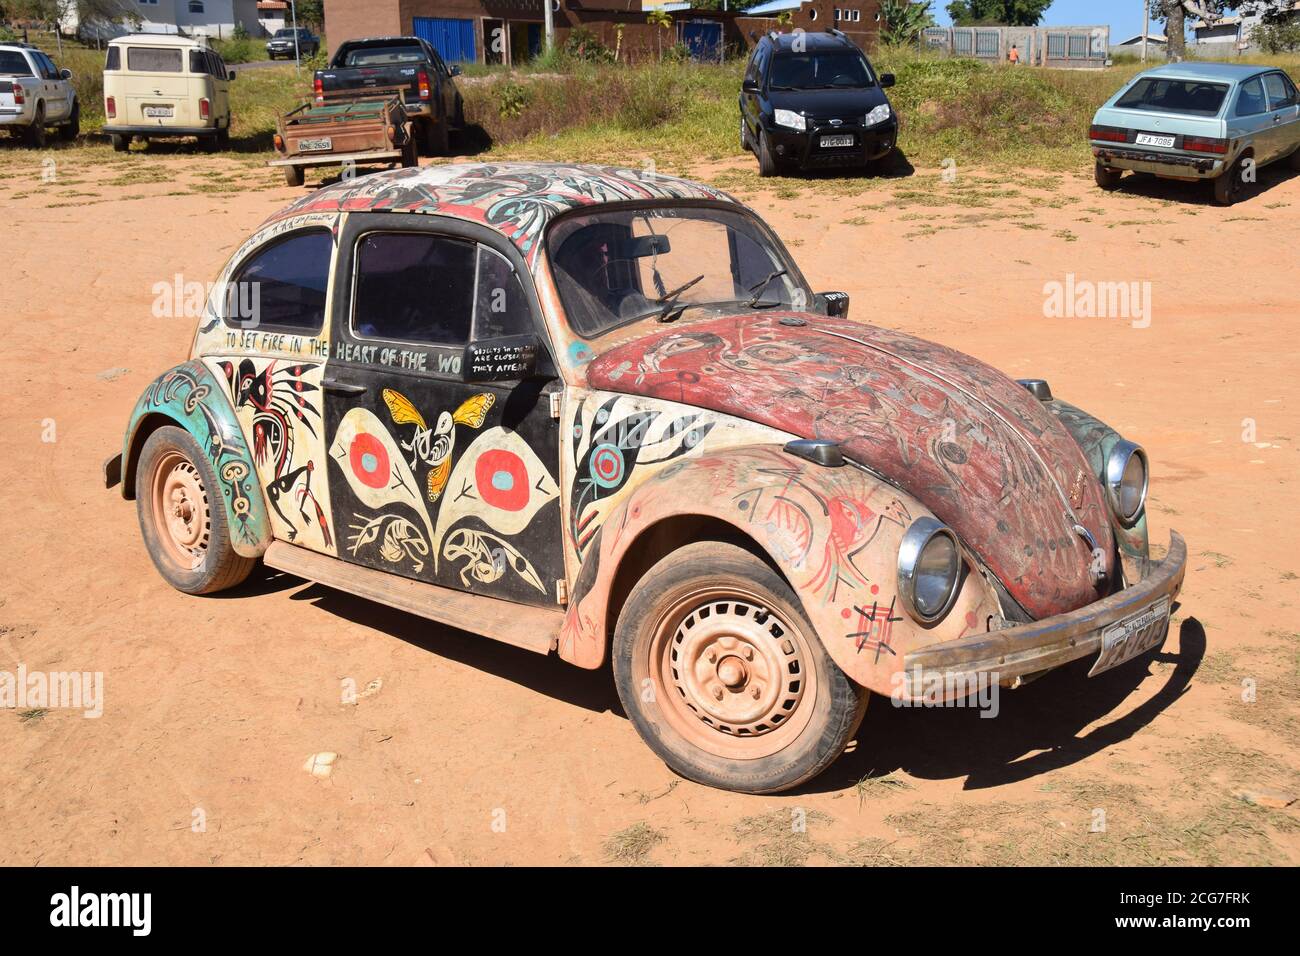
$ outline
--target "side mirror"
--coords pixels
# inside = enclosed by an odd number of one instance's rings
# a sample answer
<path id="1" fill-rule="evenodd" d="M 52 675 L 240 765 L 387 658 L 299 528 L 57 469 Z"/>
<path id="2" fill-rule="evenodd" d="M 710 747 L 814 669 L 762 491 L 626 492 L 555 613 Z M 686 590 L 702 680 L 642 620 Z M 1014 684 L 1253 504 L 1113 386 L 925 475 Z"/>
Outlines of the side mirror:
<path id="1" fill-rule="evenodd" d="M 846 292 L 832 291 L 814 294 L 813 311 L 830 317 L 845 317 L 849 313 L 850 297 Z"/>
<path id="2" fill-rule="evenodd" d="M 742 92 L 755 94 L 760 92 L 759 84 L 751 80 L 747 80 L 742 83 Z"/>
<path id="3" fill-rule="evenodd" d="M 236 72 L 232 70 L 228 72 L 227 77 L 228 81 L 234 81 L 236 77 Z"/>
<path id="4" fill-rule="evenodd" d="M 466 346 L 462 364 L 462 381 L 468 383 L 519 380 L 531 377 L 537 372 L 539 355 L 543 350 L 538 337 L 533 334 L 525 334 L 474 342 Z"/>
<path id="5" fill-rule="evenodd" d="M 458 66 L 454 65 L 449 68 L 450 75 L 454 77 L 462 75 L 462 69 Z"/>
<path id="6" fill-rule="evenodd" d="M 896 76 L 892 73 L 884 73 L 879 78 L 879 84 L 881 88 L 889 88 L 894 86 L 896 82 Z"/>
<path id="7" fill-rule="evenodd" d="M 74 77 L 70 69 L 65 68 L 60 71 L 60 77 L 64 80 L 70 80 Z"/>

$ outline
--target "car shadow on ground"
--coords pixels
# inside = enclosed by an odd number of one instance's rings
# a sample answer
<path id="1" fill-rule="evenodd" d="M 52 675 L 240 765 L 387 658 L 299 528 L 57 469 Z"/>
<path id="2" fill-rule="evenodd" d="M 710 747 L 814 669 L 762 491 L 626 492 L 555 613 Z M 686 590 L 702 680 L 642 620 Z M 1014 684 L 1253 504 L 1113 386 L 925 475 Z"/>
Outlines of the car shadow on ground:
<path id="1" fill-rule="evenodd" d="M 304 601 L 342 619 L 383 632 L 438 657 L 451 660 L 510 681 L 534 692 L 598 713 L 609 711 L 625 717 L 608 667 L 593 671 L 575 667 L 552 654 L 545 656 L 427 619 L 270 569 L 260 564 L 249 580 L 227 593 L 232 597 L 246 597 L 298 588 L 290 600 Z"/>
<path id="2" fill-rule="evenodd" d="M 1133 736 L 1182 696 L 1205 655 L 1206 631 L 1196 618 L 1187 618 L 1180 624 L 1178 653 L 1162 648 L 1092 678 L 1086 677 L 1094 658 L 1078 660 L 1014 691 L 1000 690 L 995 717 L 982 717 L 974 707 L 908 708 L 893 706 L 889 699 L 873 695 L 855 747 L 801 790 L 819 792 L 849 788 L 864 777 L 880 777 L 898 769 L 920 779 L 966 778 L 963 790 L 986 789 L 1020 781 L 1079 763 Z M 1125 710 L 1124 703 L 1141 682 L 1154 675 L 1164 676 L 1164 683 L 1149 700 Z M 1173 667 L 1153 672 L 1155 662 Z"/>
<path id="3" fill-rule="evenodd" d="M 901 148 L 896 148 L 889 156 L 857 169 L 792 170 L 784 171 L 778 177 L 809 180 L 851 179 L 864 180 L 893 179 L 906 178 L 915 175 L 916 170 Z"/>
<path id="4" fill-rule="evenodd" d="M 1201 206 L 1215 206 L 1213 187 L 1210 181 L 1192 182 L 1165 179 L 1148 174 L 1130 174 L 1124 176 L 1117 187 L 1111 191 L 1112 195 L 1138 197 Z M 1291 169 L 1286 159 L 1272 163 L 1257 170 L 1257 183 L 1247 185 L 1243 195 L 1231 208 L 1240 207 L 1264 196 L 1277 187 L 1300 175 L 1300 170 Z"/>

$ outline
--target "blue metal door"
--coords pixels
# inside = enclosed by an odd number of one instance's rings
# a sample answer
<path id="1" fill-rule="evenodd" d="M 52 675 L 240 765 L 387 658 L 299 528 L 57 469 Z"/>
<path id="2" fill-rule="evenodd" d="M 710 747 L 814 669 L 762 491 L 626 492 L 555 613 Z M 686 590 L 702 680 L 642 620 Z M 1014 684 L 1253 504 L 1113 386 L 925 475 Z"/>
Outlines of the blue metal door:
<path id="1" fill-rule="evenodd" d="M 476 62 L 474 24 L 472 19 L 415 17 L 413 21 L 413 30 L 416 36 L 425 40 L 432 45 L 446 62 Z"/>
<path id="2" fill-rule="evenodd" d="M 688 49 L 693 60 L 715 62 L 719 61 L 721 52 L 722 24 L 715 21 L 690 21 L 682 24 L 682 39 Z"/>

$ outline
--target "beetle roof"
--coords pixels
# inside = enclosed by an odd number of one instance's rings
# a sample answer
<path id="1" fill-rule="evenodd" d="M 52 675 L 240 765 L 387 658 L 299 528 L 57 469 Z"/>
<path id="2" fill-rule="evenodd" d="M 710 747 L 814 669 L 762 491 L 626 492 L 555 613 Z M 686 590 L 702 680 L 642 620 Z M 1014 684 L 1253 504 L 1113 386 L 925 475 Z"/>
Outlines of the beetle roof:
<path id="1" fill-rule="evenodd" d="M 530 261 L 535 258 L 543 229 L 551 219 L 571 209 L 616 202 L 673 199 L 716 200 L 734 202 L 727 194 L 708 186 L 673 177 L 617 167 L 546 163 L 502 163 L 442 165 L 397 169 L 341 182 L 310 194 L 272 217 L 276 220 L 308 212 L 338 211 L 355 212 L 408 212 L 443 215 L 482 223 L 507 235 Z"/>

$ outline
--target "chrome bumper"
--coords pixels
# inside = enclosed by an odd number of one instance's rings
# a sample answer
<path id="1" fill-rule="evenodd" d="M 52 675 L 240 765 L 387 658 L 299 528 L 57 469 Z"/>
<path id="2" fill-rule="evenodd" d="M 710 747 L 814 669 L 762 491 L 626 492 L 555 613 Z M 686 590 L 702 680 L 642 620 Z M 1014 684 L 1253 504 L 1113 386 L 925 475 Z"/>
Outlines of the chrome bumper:
<path id="1" fill-rule="evenodd" d="M 905 655 L 903 663 L 907 696 L 920 697 L 939 680 L 942 686 L 975 686 L 979 674 L 1000 684 L 1014 683 L 1016 679 L 1051 669 L 1080 658 L 1100 653 L 1104 629 L 1144 610 L 1166 596 L 1172 604 L 1183 583 L 1187 553 L 1183 537 L 1172 531 L 1169 549 L 1163 560 L 1150 563 L 1148 573 L 1140 582 L 1079 609 L 1031 623 L 920 648 Z"/>

